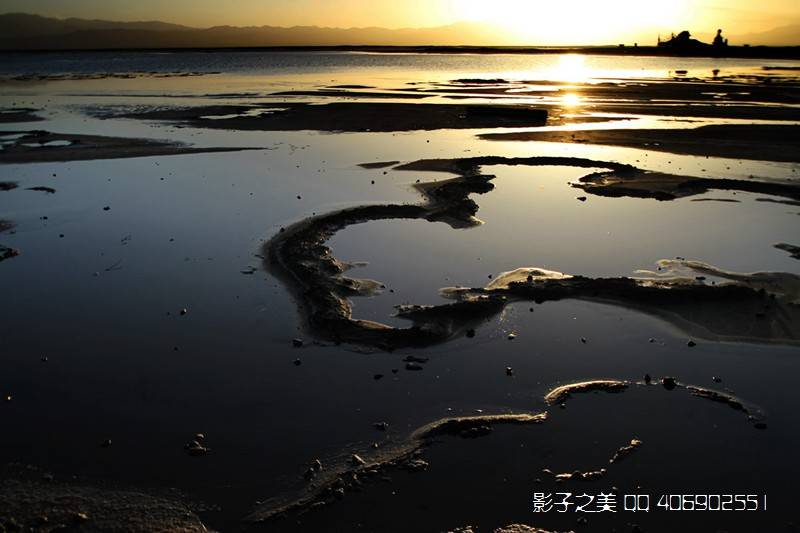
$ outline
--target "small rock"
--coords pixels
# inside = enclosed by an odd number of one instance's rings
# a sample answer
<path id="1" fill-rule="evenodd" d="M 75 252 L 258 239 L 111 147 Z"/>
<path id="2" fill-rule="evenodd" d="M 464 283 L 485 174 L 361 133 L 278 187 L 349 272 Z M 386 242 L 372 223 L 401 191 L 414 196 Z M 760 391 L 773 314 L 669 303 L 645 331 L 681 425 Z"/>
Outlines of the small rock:
<path id="1" fill-rule="evenodd" d="M 298 358 L 293 361 L 293 364 L 296 366 L 300 366 L 302 363 L 300 359 Z"/>
<path id="2" fill-rule="evenodd" d="M 587 343 L 587 339 L 585 337 L 581 337 L 580 339 L 581 343 L 585 344 Z"/>
<path id="3" fill-rule="evenodd" d="M 665 389 L 670 390 L 674 389 L 676 386 L 676 381 L 674 377 L 663 377 L 662 380 L 662 385 L 663 385 Z"/>
<path id="4" fill-rule="evenodd" d="M 578 201 L 585 202 L 587 199 L 587 197 L 585 196 L 581 196 L 576 198 Z"/>
<path id="5" fill-rule="evenodd" d="M 647 372 L 644 377 L 644 380 L 646 384 L 650 384 L 652 380 L 652 378 Z"/>
<path id="6" fill-rule="evenodd" d="M 303 346 L 304 345 L 304 341 L 302 339 L 296 338 L 294 339 L 293 339 L 292 343 L 295 348 L 299 348 Z"/>
<path id="7" fill-rule="evenodd" d="M 103 207 L 104 212 L 105 211 L 109 211 L 110 210 L 110 206 L 107 206 Z"/>
<path id="8" fill-rule="evenodd" d="M 413 371 L 420 371 L 424 368 L 421 364 L 413 362 L 407 362 L 405 366 L 406 370 Z"/>
<path id="9" fill-rule="evenodd" d="M 507 337 L 508 340 L 514 340 L 516 338 L 516 334 L 514 333 L 509 333 Z"/>
<path id="10" fill-rule="evenodd" d="M 466 331 L 466 337 L 469 338 L 474 338 L 476 333 L 475 329 L 474 329 L 471 328 Z"/>
<path id="11" fill-rule="evenodd" d="M 184 308 L 180 310 L 180 314 L 181 316 L 185 316 L 188 312 L 189 311 L 185 308 Z"/>
<path id="12" fill-rule="evenodd" d="M 412 459 L 407 462 L 404 466 L 405 469 L 414 472 L 419 471 L 423 471 L 428 469 L 430 465 L 428 462 L 422 459 L 416 458 L 417 459 Z"/>
<path id="13" fill-rule="evenodd" d="M 696 346 L 696 344 L 693 340 L 689 340 L 687 343 L 687 346 L 691 348 Z"/>
<path id="14" fill-rule="evenodd" d="M 103 448 L 108 448 L 112 446 L 112 440 L 110 439 L 106 439 L 101 444 Z"/>
<path id="15" fill-rule="evenodd" d="M 715 383 L 721 383 L 722 381 L 721 377 L 713 376 L 712 379 Z"/>
<path id="16" fill-rule="evenodd" d="M 184 448 L 188 455 L 197 457 L 198 456 L 206 456 L 211 449 L 206 447 L 199 442 L 194 440 L 185 445 Z"/>
<path id="17" fill-rule="evenodd" d="M 509 366 L 510 367 L 506 367 L 506 375 L 509 376 L 513 376 L 514 373 L 513 368 Z"/>
<path id="18" fill-rule="evenodd" d="M 379 380 L 383 378 L 385 376 L 382 374 L 375 374 L 373 377 L 374 380 Z"/>
<path id="19" fill-rule="evenodd" d="M 388 428 L 389 424 L 386 422 L 378 422 L 374 424 L 375 429 L 379 430 L 380 431 L 386 431 Z"/>
<path id="20" fill-rule="evenodd" d="M 354 465 L 358 466 L 362 466 L 366 464 L 366 461 L 357 454 L 353 454 L 351 457 L 351 463 Z"/>

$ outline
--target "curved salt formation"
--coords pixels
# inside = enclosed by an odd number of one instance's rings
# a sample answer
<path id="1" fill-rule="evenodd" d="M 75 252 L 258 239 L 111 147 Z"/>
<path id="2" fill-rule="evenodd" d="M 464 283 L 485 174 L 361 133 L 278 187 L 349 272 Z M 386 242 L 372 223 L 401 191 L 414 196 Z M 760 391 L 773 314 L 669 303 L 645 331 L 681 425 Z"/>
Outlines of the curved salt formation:
<path id="1" fill-rule="evenodd" d="M 335 258 L 326 243 L 334 234 L 349 226 L 377 220 L 416 219 L 445 222 L 454 228 L 468 228 L 481 223 L 475 216 L 479 207 L 469 196 L 493 191 L 495 176 L 480 174 L 481 165 L 566 166 L 601 170 L 586 175 L 575 185 L 595 194 L 622 195 L 667 199 L 676 197 L 665 193 L 665 185 L 679 188 L 682 196 L 715 188 L 768 192 L 792 198 L 800 197 L 800 186 L 737 180 L 713 180 L 653 173 L 625 164 L 566 157 L 509 158 L 488 156 L 462 159 L 421 160 L 394 168 L 404 170 L 437 171 L 459 174 L 456 178 L 415 185 L 426 201 L 419 204 L 391 204 L 358 206 L 308 218 L 282 230 L 265 245 L 266 267 L 289 285 L 300 301 L 307 323 L 315 334 L 327 340 L 353 344 L 390 351 L 398 348 L 428 346 L 449 340 L 499 313 L 509 302 L 525 300 L 540 302 L 570 298 L 590 299 L 635 308 L 664 318 L 700 337 L 800 343 L 800 309 L 797 305 L 800 277 L 784 273 L 733 273 L 699 262 L 662 260 L 662 268 L 682 267 L 727 279 L 728 283 L 709 285 L 682 275 L 654 276 L 644 279 L 627 278 L 590 278 L 533 268 L 513 269 L 482 288 L 445 288 L 442 293 L 456 301 L 436 306 L 405 305 L 397 308 L 397 316 L 413 323 L 409 328 L 396 328 L 378 322 L 353 319 L 349 296 L 372 294 L 379 286 L 378 282 L 345 277 L 348 266 Z"/>
<path id="2" fill-rule="evenodd" d="M 311 509 L 337 501 L 348 491 L 361 491 L 368 480 L 381 479 L 389 468 L 399 468 L 414 471 L 427 469 L 429 463 L 420 457 L 425 448 L 436 445 L 447 445 L 445 436 L 471 439 L 490 435 L 495 426 L 546 425 L 551 416 L 558 416 L 560 409 L 552 411 L 491 414 L 443 418 L 424 425 L 411 433 L 406 439 L 393 445 L 349 455 L 352 459 L 349 463 L 335 464 L 325 469 L 318 467 L 319 477 L 313 476 L 309 485 L 298 495 L 268 501 L 247 518 L 248 522 L 260 522 L 300 515 Z M 622 393 L 635 386 L 640 390 L 654 390 L 656 386 L 622 380 L 592 380 L 565 384 L 552 389 L 544 395 L 547 405 L 560 404 L 573 394 L 588 392 Z M 747 415 L 748 419 L 756 428 L 763 429 L 766 425 L 760 409 L 729 394 L 698 386 L 676 382 L 670 377 L 671 391 L 683 391 L 697 397 L 724 404 Z M 576 471 L 557 474 L 546 468 L 542 472 L 560 482 L 596 480 L 606 475 L 609 469 L 635 452 L 644 442 L 635 437 L 614 451 L 606 466 L 594 470 Z"/>

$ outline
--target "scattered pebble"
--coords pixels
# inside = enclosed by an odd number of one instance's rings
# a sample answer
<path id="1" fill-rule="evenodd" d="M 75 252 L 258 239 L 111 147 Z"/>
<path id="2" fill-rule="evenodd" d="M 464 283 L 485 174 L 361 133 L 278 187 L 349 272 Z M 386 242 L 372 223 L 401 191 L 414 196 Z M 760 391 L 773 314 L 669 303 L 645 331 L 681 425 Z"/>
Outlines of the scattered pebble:
<path id="1" fill-rule="evenodd" d="M 196 440 L 192 440 L 192 441 L 184 445 L 184 449 L 188 455 L 197 457 L 198 456 L 204 456 L 208 454 L 211 450 L 203 445 L 202 443 Z"/>

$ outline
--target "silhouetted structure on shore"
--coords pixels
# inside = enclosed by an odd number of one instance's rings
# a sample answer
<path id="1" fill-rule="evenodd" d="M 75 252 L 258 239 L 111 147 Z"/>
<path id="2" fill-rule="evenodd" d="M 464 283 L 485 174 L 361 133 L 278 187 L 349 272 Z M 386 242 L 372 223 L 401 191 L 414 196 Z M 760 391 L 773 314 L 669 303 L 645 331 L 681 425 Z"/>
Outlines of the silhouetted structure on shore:
<path id="1" fill-rule="evenodd" d="M 657 47 L 666 49 L 676 54 L 690 54 L 705 51 L 711 53 L 715 51 L 720 52 L 728 47 L 728 40 L 722 36 L 722 30 L 718 29 L 712 44 L 705 43 L 693 38 L 688 30 L 683 30 L 678 35 L 672 34 L 669 40 L 663 42 L 659 35 Z"/>

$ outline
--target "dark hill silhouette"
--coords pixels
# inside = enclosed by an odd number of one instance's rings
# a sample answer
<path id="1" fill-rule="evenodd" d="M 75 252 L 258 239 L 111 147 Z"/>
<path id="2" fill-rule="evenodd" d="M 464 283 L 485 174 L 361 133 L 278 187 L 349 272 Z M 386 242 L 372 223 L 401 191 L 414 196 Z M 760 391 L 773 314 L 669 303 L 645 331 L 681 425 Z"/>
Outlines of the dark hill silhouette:
<path id="1" fill-rule="evenodd" d="M 76 32 L 98 30 L 134 30 L 157 31 L 180 31 L 193 29 L 186 26 L 155 21 L 129 22 L 119 22 L 100 20 L 89 20 L 73 18 L 65 19 L 58 19 L 22 13 L 0 14 L 0 34 L 2 40 L 25 38 L 35 38 L 47 36 L 61 36 Z"/>
<path id="2" fill-rule="evenodd" d="M 208 28 L 196 28 L 156 21 L 122 22 L 71 18 L 59 19 L 21 13 L 0 14 L 0 50 L 90 50 L 113 49 L 290 47 L 300 46 L 313 47 L 347 46 L 356 47 L 444 47 L 465 46 L 482 48 L 468 51 L 499 51 L 492 47 L 514 46 L 518 48 L 501 51 L 534 52 L 532 48 L 522 49 L 519 45 L 533 44 L 514 42 L 514 37 L 499 29 L 483 23 L 461 22 L 439 27 L 425 28 L 388 29 L 377 27 L 355 28 L 330 28 L 311 26 L 279 27 L 271 26 L 255 26 L 247 27 L 219 26 Z M 772 45 L 800 44 L 800 24 L 751 35 L 744 39 L 731 36 L 731 44 L 762 44 L 760 38 Z M 662 49 L 648 52 L 640 46 L 636 52 L 666 55 L 672 52 Z M 797 50 L 784 50 L 775 57 L 793 57 L 799 54 Z M 704 46 L 690 46 L 690 53 L 703 53 Z M 628 53 L 628 50 L 611 50 L 611 44 L 607 53 Z M 593 47 L 581 47 L 575 51 L 582 49 L 600 51 Z M 761 52 L 746 52 L 748 57 Z M 531 40 L 535 42 L 535 32 L 533 28 Z M 640 32 L 650 31 L 641 27 Z M 733 49 L 727 53 L 738 53 Z"/>
<path id="3" fill-rule="evenodd" d="M 269 26 L 247 27 L 220 26 L 202 29 L 158 22 L 116 22 L 95 20 L 69 19 L 62 20 L 26 14 L 0 14 L 0 49 L 11 50 L 135 48 L 201 48 L 279 46 L 395 45 L 399 46 L 473 44 L 511 44 L 506 42 L 498 42 L 498 33 L 483 24 L 461 22 L 446 26 L 431 28 L 389 29 L 376 27 L 356 28 L 328 28 L 312 26 L 279 27 Z"/>

